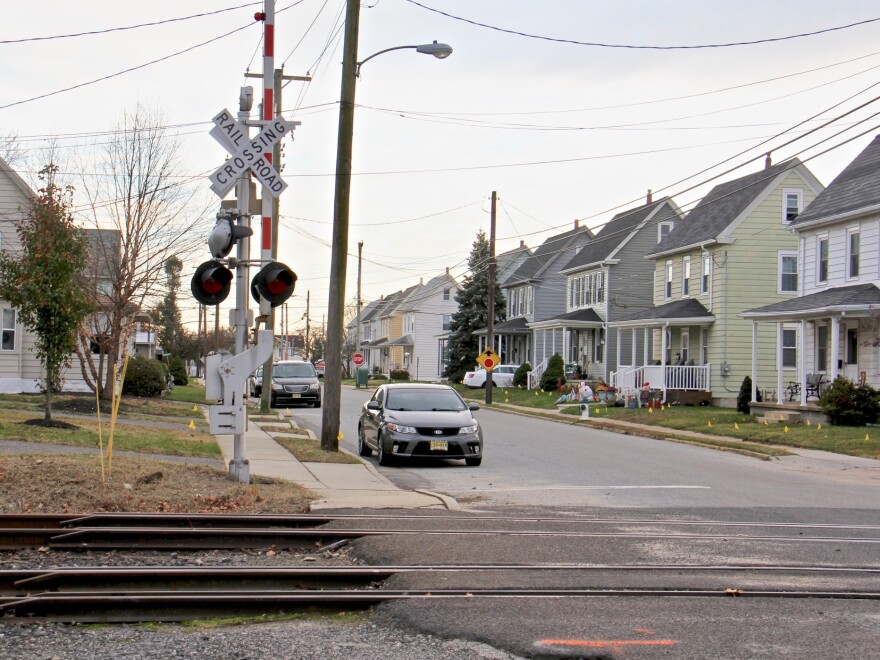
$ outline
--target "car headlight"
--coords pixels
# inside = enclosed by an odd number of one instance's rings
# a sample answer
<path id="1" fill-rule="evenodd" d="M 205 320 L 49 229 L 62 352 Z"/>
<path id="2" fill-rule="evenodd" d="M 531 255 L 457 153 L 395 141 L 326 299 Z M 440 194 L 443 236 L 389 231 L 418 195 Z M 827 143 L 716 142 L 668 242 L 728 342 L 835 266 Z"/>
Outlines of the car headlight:
<path id="1" fill-rule="evenodd" d="M 477 433 L 479 426 L 477 422 L 472 425 L 460 428 L 459 434 L 473 434 Z"/>
<path id="2" fill-rule="evenodd" d="M 386 426 L 389 430 L 400 433 L 413 434 L 417 433 L 415 427 L 396 424 L 397 423 L 387 423 Z"/>
<path id="3" fill-rule="evenodd" d="M 273 382 L 272 387 L 272 389 L 278 391 L 282 391 L 284 390 L 284 386 L 278 383 Z"/>

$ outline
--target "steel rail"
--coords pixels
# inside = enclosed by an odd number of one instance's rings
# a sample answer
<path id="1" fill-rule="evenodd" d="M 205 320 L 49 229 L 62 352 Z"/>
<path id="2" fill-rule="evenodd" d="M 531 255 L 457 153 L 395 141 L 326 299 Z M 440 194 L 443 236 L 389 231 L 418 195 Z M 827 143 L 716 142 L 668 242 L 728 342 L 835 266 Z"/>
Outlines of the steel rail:
<path id="1" fill-rule="evenodd" d="M 507 529 L 479 530 L 467 529 L 445 530 L 417 529 L 269 528 L 116 527 L 87 527 L 83 528 L 0 530 L 0 548 L 13 549 L 47 545 L 53 550 L 71 550 L 152 549 L 157 550 L 178 549 L 235 549 L 273 546 L 278 549 L 303 548 L 314 542 L 343 540 L 373 536 L 499 536 L 519 537 L 646 539 L 701 540 L 721 540 L 728 542 L 827 543 L 880 544 L 880 538 L 870 537 L 804 536 L 774 536 L 715 534 L 696 534 L 653 532 L 584 532 L 541 530 L 511 530 Z"/>
<path id="2" fill-rule="evenodd" d="M 138 526 L 157 525 L 168 527 L 173 525 L 192 526 L 193 522 L 204 523 L 198 526 L 235 524 L 240 527 L 250 527 L 281 526 L 285 527 L 327 524 L 334 521 L 349 520 L 379 520 L 386 521 L 409 520 L 455 520 L 459 522 L 484 522 L 488 521 L 511 522 L 535 522 L 561 524 L 601 524 L 778 528 L 795 529 L 880 530 L 880 525 L 861 525 L 826 523 L 799 523 L 744 521 L 658 519 L 572 518 L 555 518 L 547 516 L 467 516 L 442 514 L 434 515 L 405 514 L 401 515 L 361 514 L 345 514 L 328 516 L 311 514 L 227 514 L 205 513 L 143 513 L 139 512 L 109 513 L 97 512 L 82 514 L 0 514 L 0 528 L 31 527 L 49 528 L 73 525 L 95 527 L 110 523 L 122 523 L 136 522 Z"/>
<path id="3" fill-rule="evenodd" d="M 202 617 L 209 613 L 233 611 L 237 613 L 307 607 L 362 608 L 393 600 L 467 600 L 497 598 L 510 599 L 641 597 L 669 598 L 674 597 L 704 598 L 721 597 L 800 599 L 880 600 L 880 592 L 832 591 L 804 591 L 705 589 L 433 589 L 429 590 L 381 590 L 267 591 L 263 590 L 202 592 L 196 591 L 111 593 L 95 592 L 57 593 L 49 592 L 0 603 L 0 613 L 17 617 L 47 617 L 53 620 L 73 623 L 101 621 L 110 622 L 177 621 Z"/>

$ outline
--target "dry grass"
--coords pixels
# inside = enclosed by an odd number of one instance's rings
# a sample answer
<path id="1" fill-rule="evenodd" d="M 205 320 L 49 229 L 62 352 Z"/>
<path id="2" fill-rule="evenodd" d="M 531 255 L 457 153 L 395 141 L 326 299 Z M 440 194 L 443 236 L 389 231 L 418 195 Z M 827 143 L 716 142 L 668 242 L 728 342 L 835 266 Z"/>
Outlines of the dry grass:
<path id="1" fill-rule="evenodd" d="M 360 459 L 342 451 L 333 452 L 321 450 L 320 441 L 310 439 L 306 437 L 288 437 L 277 435 L 272 438 L 285 448 L 301 462 L 312 462 L 354 464 L 362 463 Z"/>
<path id="2" fill-rule="evenodd" d="M 111 471 L 102 484 L 100 463 L 96 457 L 68 456 L 4 455 L 0 461 L 0 510 L 4 513 L 78 513 L 96 511 L 108 511 L 242 513 L 307 513 L 310 500 L 316 498 L 313 493 L 295 484 L 281 481 L 249 485 L 230 482 L 225 471 L 198 465 L 185 465 L 139 458 L 115 457 Z"/>

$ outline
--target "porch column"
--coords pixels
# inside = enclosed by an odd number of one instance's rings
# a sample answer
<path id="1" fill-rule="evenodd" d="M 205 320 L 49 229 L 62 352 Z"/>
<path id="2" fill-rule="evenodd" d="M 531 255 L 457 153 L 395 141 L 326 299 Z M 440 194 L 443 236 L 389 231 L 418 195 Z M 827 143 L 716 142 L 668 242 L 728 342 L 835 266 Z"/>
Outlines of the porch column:
<path id="1" fill-rule="evenodd" d="M 840 338 L 840 325 L 841 319 L 839 315 L 831 317 L 831 381 L 833 382 L 839 375 L 839 368 L 840 352 L 839 348 Z"/>
<path id="2" fill-rule="evenodd" d="M 632 365 L 634 368 L 637 364 L 637 347 L 636 328 L 632 328 L 632 337 L 631 341 L 632 347 Z"/>
<path id="3" fill-rule="evenodd" d="M 643 359 L 643 363 L 645 366 L 649 364 L 649 330 L 646 326 L 643 330 L 644 354 Z"/>
<path id="4" fill-rule="evenodd" d="M 798 330 L 797 350 L 798 356 L 798 378 L 801 385 L 801 405 L 807 405 L 806 376 L 806 321 L 802 320 L 799 325 Z"/>
<path id="5" fill-rule="evenodd" d="M 752 325 L 752 353 L 751 376 L 751 383 L 750 402 L 756 402 L 757 388 L 757 322 L 753 320 Z"/>
<path id="6" fill-rule="evenodd" d="M 661 363 L 664 367 L 666 366 L 667 346 L 667 328 L 663 326 L 660 327 L 661 337 Z M 665 376 L 664 378 L 664 384 L 665 382 Z"/>
<path id="7" fill-rule="evenodd" d="M 547 360 L 546 351 L 546 328 L 542 328 L 542 361 L 546 361 Z"/>
<path id="8" fill-rule="evenodd" d="M 782 322 L 777 322 L 776 337 L 776 353 L 777 375 L 777 403 L 783 403 L 783 377 L 782 358 L 783 326 Z"/>
<path id="9" fill-rule="evenodd" d="M 616 349 L 615 354 L 615 363 L 616 371 L 620 371 L 621 367 L 621 348 L 620 327 L 616 328 L 615 341 L 615 345 Z"/>

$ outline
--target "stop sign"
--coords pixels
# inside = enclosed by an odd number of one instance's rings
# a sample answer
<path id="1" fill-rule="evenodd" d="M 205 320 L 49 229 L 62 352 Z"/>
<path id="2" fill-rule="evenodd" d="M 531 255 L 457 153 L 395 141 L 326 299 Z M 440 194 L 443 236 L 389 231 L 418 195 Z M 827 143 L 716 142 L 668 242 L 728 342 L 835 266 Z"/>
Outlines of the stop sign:
<path id="1" fill-rule="evenodd" d="M 495 366 L 494 361 L 492 358 L 487 358 L 483 360 L 484 367 L 488 370 L 490 370 Z"/>
<path id="2" fill-rule="evenodd" d="M 352 357 L 352 361 L 354 365 L 359 366 L 363 364 L 364 362 L 364 358 L 363 354 L 359 353 L 355 353 Z"/>

